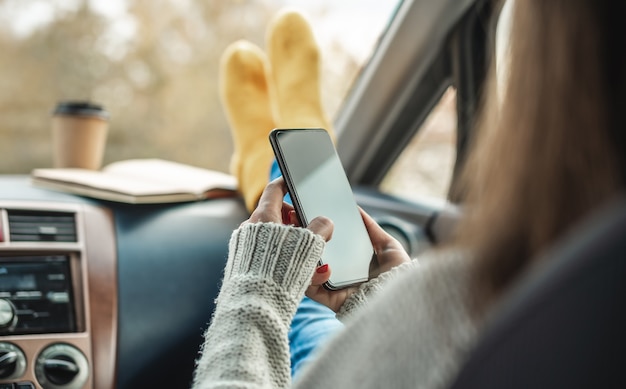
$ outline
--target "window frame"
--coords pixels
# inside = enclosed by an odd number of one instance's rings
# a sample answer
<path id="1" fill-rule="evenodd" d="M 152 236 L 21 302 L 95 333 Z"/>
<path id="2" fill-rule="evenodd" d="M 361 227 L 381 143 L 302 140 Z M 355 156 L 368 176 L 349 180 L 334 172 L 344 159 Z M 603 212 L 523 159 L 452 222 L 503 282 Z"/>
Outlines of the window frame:
<path id="1" fill-rule="evenodd" d="M 417 132 L 448 87 L 453 86 L 457 91 L 457 154 L 450 193 L 454 193 L 455 179 L 464 161 L 479 100 L 480 92 L 486 75 L 488 46 L 491 28 L 490 17 L 493 6 L 490 0 L 405 0 L 401 5 L 368 64 L 364 68 L 350 91 L 335 121 L 338 137 L 337 148 L 352 185 L 374 187 L 378 186 L 408 142 Z M 460 202 L 463 196 L 455 196 L 451 201 Z"/>

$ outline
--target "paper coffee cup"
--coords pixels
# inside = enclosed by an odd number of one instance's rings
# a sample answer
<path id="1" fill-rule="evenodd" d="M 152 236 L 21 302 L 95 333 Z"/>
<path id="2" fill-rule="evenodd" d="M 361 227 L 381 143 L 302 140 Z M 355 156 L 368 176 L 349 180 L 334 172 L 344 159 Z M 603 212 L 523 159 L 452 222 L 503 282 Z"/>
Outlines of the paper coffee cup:
<path id="1" fill-rule="evenodd" d="M 71 101 L 58 103 L 53 113 L 52 122 L 53 154 L 53 167 L 58 168 L 79 168 L 97 170 L 101 167 L 105 148 L 108 129 L 109 114 L 102 106 L 88 102 L 79 102 Z"/>

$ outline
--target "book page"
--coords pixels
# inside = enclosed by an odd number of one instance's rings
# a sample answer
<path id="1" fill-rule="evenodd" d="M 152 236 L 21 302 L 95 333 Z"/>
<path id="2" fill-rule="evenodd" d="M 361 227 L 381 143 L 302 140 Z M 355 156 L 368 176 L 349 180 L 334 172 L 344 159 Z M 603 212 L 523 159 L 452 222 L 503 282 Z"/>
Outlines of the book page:
<path id="1" fill-rule="evenodd" d="M 141 181 L 143 185 L 152 185 L 164 187 L 178 188 L 178 191 L 184 191 L 197 194 L 202 193 L 208 190 L 217 188 L 231 190 L 237 189 L 237 182 L 235 177 L 225 173 L 196 167 L 175 162 L 158 159 L 132 159 L 113 163 L 106 166 L 103 171 L 107 177 L 112 176 L 119 178 L 127 178 L 133 181 Z M 132 185 L 131 181 L 127 184 Z"/>
<path id="2" fill-rule="evenodd" d="M 219 197 L 224 196 L 226 191 L 234 193 L 237 187 L 237 181 L 233 176 L 220 172 L 158 159 L 136 159 L 112 163 L 100 171 L 96 171 L 74 168 L 52 169 L 35 169 L 32 173 L 32 181 L 35 185 L 44 186 L 48 188 L 99 198 L 112 199 L 112 194 L 116 193 L 134 198 L 131 202 L 157 201 L 184 201 L 195 200 L 215 196 Z M 160 199 L 154 198 L 148 201 L 149 196 L 160 196 Z M 171 200 L 166 199 L 170 195 L 174 195 Z M 147 197 L 141 201 L 140 197 Z"/>
<path id="3" fill-rule="evenodd" d="M 79 186 L 100 189 L 105 191 L 122 193 L 134 196 L 143 196 L 161 194 L 169 194 L 190 193 L 187 188 L 167 183 L 161 183 L 137 179 L 137 178 L 120 175 L 108 174 L 96 171 L 81 169 L 63 168 L 65 169 L 35 169 L 32 176 L 36 179 L 42 179 L 48 181 L 57 182 L 61 188 L 64 184 L 68 191 L 72 192 L 72 186 Z"/>

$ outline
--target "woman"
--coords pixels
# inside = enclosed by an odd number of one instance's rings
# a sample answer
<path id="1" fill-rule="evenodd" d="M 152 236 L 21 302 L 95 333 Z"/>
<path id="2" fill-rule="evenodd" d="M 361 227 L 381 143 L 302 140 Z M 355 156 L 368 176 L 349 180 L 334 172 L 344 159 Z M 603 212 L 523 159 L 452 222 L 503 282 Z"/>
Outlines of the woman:
<path id="1" fill-rule="evenodd" d="M 195 376 L 194 387 L 290 387 L 287 328 L 303 293 L 334 308 L 347 324 L 321 351 L 294 383 L 294 387 L 445 387 L 454 377 L 479 335 L 485 316 L 542 251 L 586 215 L 623 189 L 626 182 L 626 144 L 622 111 L 626 108 L 626 53 L 623 49 L 626 38 L 626 4 L 607 0 L 526 0 L 515 2 L 507 84 L 503 95 L 498 96 L 493 71 L 487 89 L 479 135 L 463 176 L 467 214 L 451 247 L 420 259 L 419 264 L 407 261 L 398 244 L 365 215 L 366 224 L 379 258 L 382 273 L 359 288 L 330 293 L 319 286 L 333 269 L 315 269 L 324 241 L 332 235 L 332 224 L 326 219 L 316 219 L 305 229 L 284 225 L 292 221 L 291 209 L 281 203 L 285 188 L 280 180 L 269 184 L 250 219 L 233 234 L 224 281 Z"/>

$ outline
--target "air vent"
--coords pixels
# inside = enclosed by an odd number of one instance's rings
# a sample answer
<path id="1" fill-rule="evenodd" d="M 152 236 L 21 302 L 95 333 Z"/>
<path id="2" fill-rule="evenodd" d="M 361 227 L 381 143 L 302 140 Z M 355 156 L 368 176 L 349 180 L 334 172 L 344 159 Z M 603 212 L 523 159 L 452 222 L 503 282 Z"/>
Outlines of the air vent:
<path id="1" fill-rule="evenodd" d="M 10 240 L 14 242 L 77 242 L 75 219 L 74 213 L 55 212 L 12 210 L 7 210 L 8 215 Z"/>

